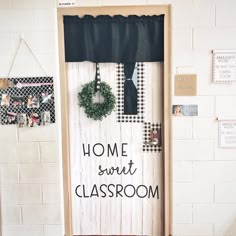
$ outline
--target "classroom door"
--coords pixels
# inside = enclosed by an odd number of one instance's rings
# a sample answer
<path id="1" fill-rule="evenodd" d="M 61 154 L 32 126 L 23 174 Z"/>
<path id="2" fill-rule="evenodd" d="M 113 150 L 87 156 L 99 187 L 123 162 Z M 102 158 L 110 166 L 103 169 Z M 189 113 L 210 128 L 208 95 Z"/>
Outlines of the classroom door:
<path id="1" fill-rule="evenodd" d="M 136 63 L 132 78 L 133 87 L 137 92 L 137 114 L 125 114 L 125 86 L 126 81 L 123 64 L 109 63 L 100 63 L 98 71 L 96 64 L 88 62 L 68 63 L 67 69 L 68 73 L 69 120 L 71 170 L 71 183 L 73 235 L 137 235 L 162 236 L 164 227 L 163 162 L 162 132 L 163 122 L 163 63 Z M 116 99 L 116 108 L 111 114 L 99 121 L 88 118 L 84 108 L 79 106 L 78 94 L 83 90 L 84 86 L 95 78 L 96 70 L 100 73 L 101 83 L 109 84 Z"/>

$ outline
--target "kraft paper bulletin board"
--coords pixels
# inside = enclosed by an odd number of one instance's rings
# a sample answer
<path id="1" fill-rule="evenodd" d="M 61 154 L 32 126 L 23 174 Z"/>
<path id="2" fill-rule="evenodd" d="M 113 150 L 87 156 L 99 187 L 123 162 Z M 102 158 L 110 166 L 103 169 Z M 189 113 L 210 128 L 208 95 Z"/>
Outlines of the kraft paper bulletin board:
<path id="1" fill-rule="evenodd" d="M 82 235 L 115 235 L 119 236 L 132 235 L 166 236 L 171 234 L 171 211 L 170 146 L 170 120 L 171 116 L 170 89 L 170 6 L 126 6 L 120 7 L 68 8 L 58 10 L 58 16 L 61 92 L 62 124 L 62 144 L 65 218 L 65 236 Z M 99 63 L 99 71 L 96 64 L 91 62 L 65 63 L 63 16 L 86 15 L 98 16 L 103 15 L 120 15 L 124 16 L 137 15 L 157 16 L 164 14 L 164 63 L 154 62 L 150 63 L 142 62 L 135 62 L 132 78 L 137 90 L 137 114 L 124 115 L 124 108 L 122 104 L 124 97 L 124 84 L 125 67 L 123 63 Z M 116 108 L 105 118 L 97 121 L 88 118 L 83 107 L 79 107 L 78 95 L 84 85 L 92 81 L 96 73 L 100 73 L 96 84 L 106 82 L 111 88 L 116 100 Z"/>

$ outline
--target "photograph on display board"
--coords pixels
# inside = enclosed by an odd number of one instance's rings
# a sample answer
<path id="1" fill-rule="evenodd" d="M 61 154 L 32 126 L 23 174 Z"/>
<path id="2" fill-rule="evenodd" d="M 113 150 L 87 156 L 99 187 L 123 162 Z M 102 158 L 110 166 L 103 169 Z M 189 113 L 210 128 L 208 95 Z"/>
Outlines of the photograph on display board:
<path id="1" fill-rule="evenodd" d="M 50 124 L 51 123 L 50 112 L 48 111 L 43 111 L 45 112 L 41 112 L 41 125 L 45 126 Z"/>
<path id="2" fill-rule="evenodd" d="M 49 91 L 42 93 L 41 96 L 42 100 L 41 103 L 45 104 L 49 103 L 53 103 L 53 96 L 52 91 L 48 92 Z"/>
<path id="3" fill-rule="evenodd" d="M 6 112 L 6 114 L 4 122 L 6 124 L 12 125 L 13 124 L 17 124 L 17 113 L 13 112 Z"/>
<path id="4" fill-rule="evenodd" d="M 22 113 L 18 114 L 18 127 L 21 128 L 28 126 L 27 125 L 27 115 Z"/>
<path id="5" fill-rule="evenodd" d="M 1 106 L 9 107 L 10 105 L 10 100 L 11 98 L 9 94 L 2 94 Z"/>
<path id="6" fill-rule="evenodd" d="M 21 107 L 25 106 L 25 102 L 26 104 L 25 99 L 23 96 L 13 96 L 11 97 L 12 99 L 12 104 L 14 108 Z"/>
<path id="7" fill-rule="evenodd" d="M 39 99 L 37 95 L 32 95 L 30 94 L 27 99 L 27 108 L 39 108 Z"/>
<path id="8" fill-rule="evenodd" d="M 40 124 L 40 117 L 38 113 L 34 112 L 32 113 L 29 115 L 28 115 L 27 119 L 28 117 L 28 127 L 32 127 L 39 126 Z"/>

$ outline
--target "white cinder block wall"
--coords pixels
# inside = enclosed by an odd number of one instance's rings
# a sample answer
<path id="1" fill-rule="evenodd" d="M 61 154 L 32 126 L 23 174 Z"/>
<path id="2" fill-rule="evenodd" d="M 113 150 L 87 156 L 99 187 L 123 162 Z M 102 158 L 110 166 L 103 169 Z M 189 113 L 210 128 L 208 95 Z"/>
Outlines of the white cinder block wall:
<path id="1" fill-rule="evenodd" d="M 199 104 L 199 117 L 195 118 L 178 117 L 173 119 L 173 197 L 174 225 L 173 230 L 175 236 L 236 236 L 236 150 L 219 150 L 217 140 L 217 124 L 216 117 L 236 117 L 236 84 L 212 84 L 212 49 L 236 49 L 236 0 L 231 0 L 96 0 L 77 0 L 77 6 L 157 4 L 173 4 L 173 31 L 172 81 L 176 72 L 195 72 L 198 76 L 198 97 L 173 97 L 173 104 Z M 53 124 L 50 128 L 28 129 L 18 129 L 14 126 L 0 127 L 1 215 L 3 236 L 63 236 L 63 229 L 61 191 L 62 185 L 61 180 L 60 159 L 58 153 L 58 126 Z M 6 77 L 21 33 L 24 33 L 25 38 L 36 54 L 48 74 L 54 75 L 58 86 L 57 65 L 56 0 L 0 0 L 0 76 Z M 28 76 L 43 75 L 27 50 L 23 46 L 11 76 Z"/>
<path id="2" fill-rule="evenodd" d="M 60 158 L 58 154 L 58 125 L 51 125 L 50 127 L 30 128 L 19 129 L 15 126 L 0 126 L 0 168 L 1 190 L 1 210 L 2 236 L 61 236 L 63 231 L 62 209 L 61 184 Z M 57 66 L 57 34 L 56 11 L 56 2 L 52 0 L 0 0 L 0 77 L 6 77 L 20 39 L 20 34 L 23 33 L 25 39 L 34 52 L 49 76 L 55 76 L 55 85 L 58 85 Z M 41 76 L 45 76 L 40 68 L 24 45 L 22 44 L 10 77 Z"/>
<path id="3" fill-rule="evenodd" d="M 173 197 L 174 225 L 173 230 L 175 236 L 193 236 L 197 235 L 208 236 L 236 236 L 236 194 L 235 190 L 236 182 L 236 149 L 226 150 L 218 149 L 218 124 L 216 117 L 223 118 L 232 117 L 236 117 L 235 107 L 236 103 L 236 84 L 216 84 L 212 83 L 212 49 L 236 49 L 236 16 L 233 12 L 236 6 L 236 1 L 232 0 L 174 0 L 173 6 L 173 75 L 177 72 L 195 72 L 198 76 L 198 97 L 173 97 L 173 103 L 178 104 L 198 104 L 199 108 L 199 117 L 195 118 L 174 117 L 173 122 L 173 183 Z"/>

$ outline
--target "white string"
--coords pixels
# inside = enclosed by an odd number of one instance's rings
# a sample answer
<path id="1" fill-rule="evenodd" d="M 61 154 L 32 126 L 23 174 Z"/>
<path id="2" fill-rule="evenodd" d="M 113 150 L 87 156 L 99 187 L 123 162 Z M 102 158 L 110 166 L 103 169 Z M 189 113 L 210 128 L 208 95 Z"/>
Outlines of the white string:
<path id="1" fill-rule="evenodd" d="M 13 67 L 17 56 L 21 45 L 22 43 L 23 42 L 24 42 L 28 49 L 31 53 L 37 62 L 41 69 L 48 78 L 48 76 L 46 72 L 43 68 L 41 64 L 34 53 L 33 52 L 27 43 L 24 39 L 25 38 L 21 37 L 20 41 L 15 54 L 11 65 L 10 68 L 8 75 L 7 79 L 8 77 L 9 79 L 10 74 L 12 71 L 12 69 Z"/>
<path id="2" fill-rule="evenodd" d="M 8 74 L 7 78 L 9 78 L 12 68 L 14 64 L 16 58 L 21 44 L 23 39 L 21 38 L 18 46 L 15 54 L 13 60 L 9 71 Z"/>

